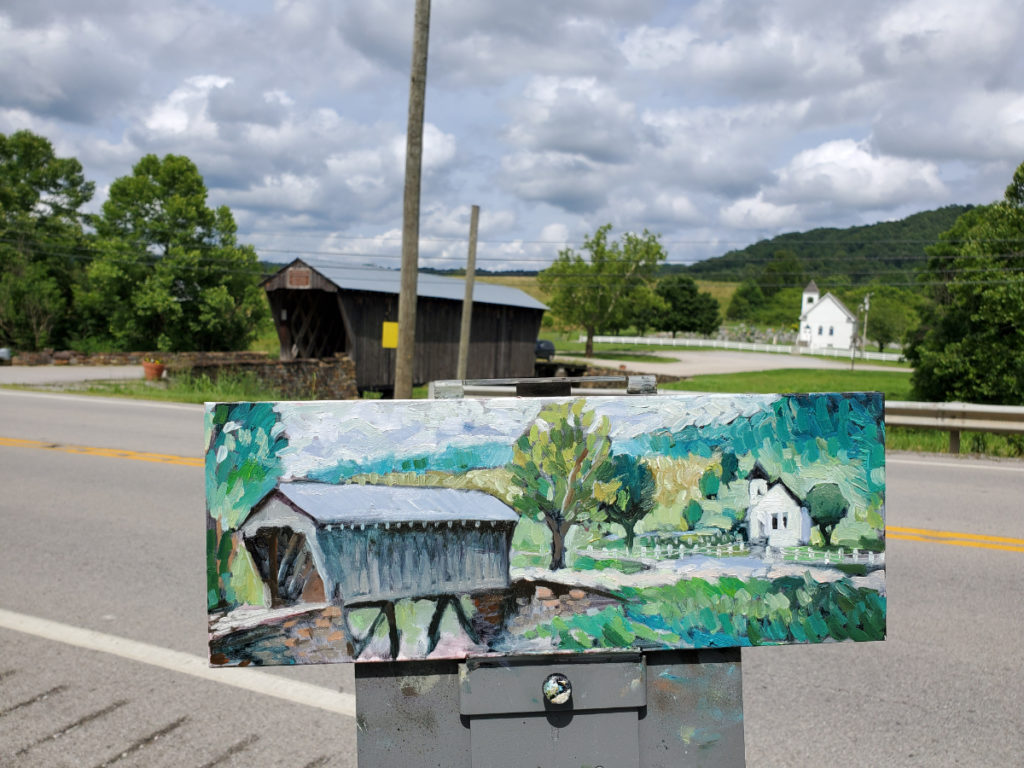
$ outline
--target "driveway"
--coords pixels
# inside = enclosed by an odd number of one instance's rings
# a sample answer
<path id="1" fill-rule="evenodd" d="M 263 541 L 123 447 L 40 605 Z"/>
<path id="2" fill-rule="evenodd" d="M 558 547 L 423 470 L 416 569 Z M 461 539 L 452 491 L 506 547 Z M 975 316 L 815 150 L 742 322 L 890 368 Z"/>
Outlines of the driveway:
<path id="1" fill-rule="evenodd" d="M 827 359 L 803 355 L 733 351 L 727 350 L 681 351 L 668 354 L 659 350 L 658 355 L 666 358 L 665 363 L 620 361 L 595 358 L 594 364 L 601 367 L 618 367 L 625 366 L 625 370 L 632 373 L 659 374 L 682 377 L 710 374 L 724 374 L 793 368 L 808 369 L 850 369 L 849 359 Z M 857 370 L 868 370 L 911 373 L 911 369 L 892 366 L 881 366 L 858 362 L 854 365 Z M 566 362 L 580 363 L 584 358 L 575 357 L 555 357 Z"/>
<path id="2" fill-rule="evenodd" d="M 0 366 L 0 385 L 16 384 L 30 385 L 62 384 L 94 380 L 133 379 L 143 379 L 142 365 L 106 366 L 57 365 L 25 366 L 6 366 Z"/>

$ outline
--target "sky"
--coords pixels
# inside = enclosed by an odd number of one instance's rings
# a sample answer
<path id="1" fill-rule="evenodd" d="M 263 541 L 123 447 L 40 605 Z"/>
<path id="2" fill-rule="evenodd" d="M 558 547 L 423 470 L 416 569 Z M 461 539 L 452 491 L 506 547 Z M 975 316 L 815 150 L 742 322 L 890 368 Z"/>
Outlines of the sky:
<path id="1" fill-rule="evenodd" d="M 501 443 L 510 447 L 551 401 L 543 398 L 499 398 L 485 401 L 469 399 L 442 401 L 338 401 L 327 407 L 322 403 L 283 403 L 276 406 L 289 444 L 282 454 L 287 478 L 305 477 L 317 471 L 331 469 L 343 461 L 366 462 L 397 457 L 423 456 L 438 453 L 449 447 L 471 448 Z M 724 425 L 769 409 L 780 395 L 747 395 L 713 394 L 650 398 L 612 398 L 598 397 L 587 400 L 586 409 L 608 419 L 610 440 L 624 443 L 642 434 L 680 431 L 689 426 Z"/>
<path id="2" fill-rule="evenodd" d="M 1017 0 L 726 1 L 582 0 L 503 2 L 433 0 L 426 99 L 420 265 L 455 268 L 465 265 L 471 204 L 481 206 L 477 268 L 539 270 L 607 222 L 614 236 L 647 229 L 660 235 L 671 263 L 691 263 L 783 232 L 871 223 L 955 203 L 985 203 L 999 198 L 1024 154 L 1024 5 Z M 50 138 L 60 156 L 76 156 L 98 189 L 90 210 L 99 210 L 110 184 L 147 153 L 188 155 L 206 178 L 210 205 L 232 208 L 242 242 L 253 243 L 264 260 L 400 266 L 405 141 L 414 0 L 166 0 L 3 0 L 0 17 L 0 134 L 27 129 Z"/>

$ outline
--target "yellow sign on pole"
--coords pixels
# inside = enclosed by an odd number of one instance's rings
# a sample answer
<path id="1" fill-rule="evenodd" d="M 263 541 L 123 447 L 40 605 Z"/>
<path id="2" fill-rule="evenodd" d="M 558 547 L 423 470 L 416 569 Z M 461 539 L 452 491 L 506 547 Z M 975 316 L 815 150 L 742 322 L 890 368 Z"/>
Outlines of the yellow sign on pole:
<path id="1" fill-rule="evenodd" d="M 382 347 L 395 349 L 398 345 L 398 330 L 399 324 L 396 322 L 383 322 L 382 327 Z"/>

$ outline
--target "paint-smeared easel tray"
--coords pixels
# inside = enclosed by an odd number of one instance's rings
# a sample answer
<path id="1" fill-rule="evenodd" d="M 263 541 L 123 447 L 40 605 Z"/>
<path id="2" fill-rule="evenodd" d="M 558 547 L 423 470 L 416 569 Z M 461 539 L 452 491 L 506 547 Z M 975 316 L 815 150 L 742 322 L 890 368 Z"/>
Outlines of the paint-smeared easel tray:
<path id="1" fill-rule="evenodd" d="M 884 639 L 886 626 L 883 398 L 877 393 L 792 395 L 693 395 L 416 401 L 358 401 L 207 404 L 206 413 L 207 557 L 211 663 L 222 665 L 433 659 L 619 650 L 657 650 Z"/>

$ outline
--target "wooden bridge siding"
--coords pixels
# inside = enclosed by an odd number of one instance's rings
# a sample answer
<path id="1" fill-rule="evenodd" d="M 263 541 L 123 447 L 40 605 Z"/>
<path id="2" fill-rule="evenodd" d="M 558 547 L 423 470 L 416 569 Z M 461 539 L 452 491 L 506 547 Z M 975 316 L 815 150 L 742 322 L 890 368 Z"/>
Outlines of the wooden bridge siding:
<path id="1" fill-rule="evenodd" d="M 513 526 L 507 523 L 494 527 L 482 522 L 480 528 L 466 526 L 430 528 L 374 528 L 318 531 L 318 539 L 329 568 L 336 569 L 331 575 L 338 591 L 330 598 L 352 603 L 475 592 L 484 589 L 503 589 L 509 586 L 509 555 Z"/>

